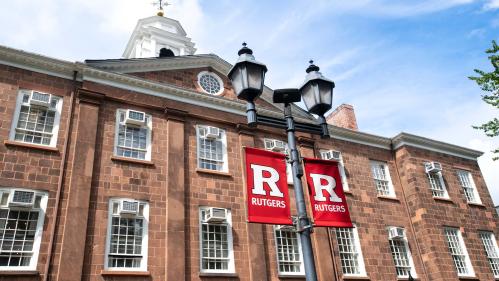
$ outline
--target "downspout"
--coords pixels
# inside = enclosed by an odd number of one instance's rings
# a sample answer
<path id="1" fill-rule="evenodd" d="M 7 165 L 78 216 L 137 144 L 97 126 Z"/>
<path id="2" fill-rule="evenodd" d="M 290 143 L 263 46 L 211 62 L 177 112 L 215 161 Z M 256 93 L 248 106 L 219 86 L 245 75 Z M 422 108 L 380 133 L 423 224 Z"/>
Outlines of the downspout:
<path id="1" fill-rule="evenodd" d="M 416 243 L 416 248 L 418 255 L 420 258 L 422 265 L 423 273 L 426 278 L 426 280 L 430 280 L 428 278 L 427 270 L 424 262 L 422 256 L 421 250 L 418 242 L 417 239 L 414 225 L 411 218 L 409 206 L 407 202 L 407 198 L 405 194 L 404 187 L 402 183 L 402 179 L 401 179 L 398 165 L 397 160 L 395 155 L 395 151 L 393 143 L 393 140 L 390 140 L 390 148 L 392 153 L 392 157 L 395 164 L 395 169 L 397 173 L 397 175 L 400 181 L 402 193 L 404 204 L 412 233 L 414 234 L 414 238 Z"/>
<path id="2" fill-rule="evenodd" d="M 68 153 L 67 152 L 69 140 L 72 128 L 72 124 L 74 103 L 75 98 L 74 98 L 77 87 L 76 80 L 78 72 L 77 70 L 73 70 L 73 90 L 71 91 L 70 100 L 69 115 L 66 124 L 66 133 L 64 137 L 64 142 L 62 151 L 60 169 L 55 201 L 54 210 L 52 214 L 53 222 L 50 229 L 50 238 L 48 248 L 47 260 L 44 268 L 43 275 L 43 281 L 49 280 L 49 275 L 50 265 L 52 258 L 54 249 L 54 245 L 56 226 L 58 221 L 58 217 L 60 206 L 60 201 L 64 180 L 67 157 Z"/>
<path id="3" fill-rule="evenodd" d="M 330 251 L 331 251 L 333 268 L 334 272 L 335 280 L 338 281 L 340 280 L 338 272 L 338 267 L 337 269 L 336 261 L 334 253 L 334 249 L 333 242 L 331 234 L 331 228 L 327 228 L 327 232 L 328 236 Z"/>

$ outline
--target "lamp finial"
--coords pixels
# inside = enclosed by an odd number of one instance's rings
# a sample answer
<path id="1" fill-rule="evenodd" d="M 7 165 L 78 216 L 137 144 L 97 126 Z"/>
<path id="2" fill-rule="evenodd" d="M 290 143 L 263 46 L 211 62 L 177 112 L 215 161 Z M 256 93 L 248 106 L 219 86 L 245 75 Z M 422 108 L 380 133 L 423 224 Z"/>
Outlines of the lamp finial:
<path id="1" fill-rule="evenodd" d="M 313 71 L 319 71 L 320 69 L 319 67 L 315 65 L 313 60 L 311 60 L 313 59 L 309 60 L 309 64 L 310 64 L 306 70 L 307 73 L 309 73 Z"/>
<path id="2" fill-rule="evenodd" d="M 251 49 L 247 47 L 247 43 L 245 42 L 243 42 L 242 45 L 243 47 L 238 51 L 238 55 L 247 54 L 252 55 L 253 53 L 253 51 Z"/>

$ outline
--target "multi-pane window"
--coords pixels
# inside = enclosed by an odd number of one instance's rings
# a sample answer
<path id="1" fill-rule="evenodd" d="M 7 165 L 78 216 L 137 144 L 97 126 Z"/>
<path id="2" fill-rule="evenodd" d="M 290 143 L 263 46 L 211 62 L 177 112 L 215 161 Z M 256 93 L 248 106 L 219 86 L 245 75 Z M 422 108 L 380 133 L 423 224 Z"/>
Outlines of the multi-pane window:
<path id="1" fill-rule="evenodd" d="M 402 278 L 409 277 L 410 273 L 412 277 L 416 277 L 416 275 L 407 239 L 403 228 L 391 227 L 388 229 L 389 233 L 389 241 L 390 247 L 396 270 L 397 276 Z"/>
<path id="2" fill-rule="evenodd" d="M 151 160 L 151 140 L 152 120 L 151 116 L 139 111 L 119 109 L 117 112 L 116 131 L 115 140 L 115 156 L 144 160 Z"/>
<path id="3" fill-rule="evenodd" d="M 221 78 L 213 72 L 204 71 L 198 74 L 198 83 L 203 90 L 207 93 L 209 94 L 216 95 L 220 94 L 223 90 L 223 82 Z"/>
<path id="4" fill-rule="evenodd" d="M 232 246 L 232 227 L 230 210 L 221 208 L 201 207 L 200 210 L 200 268 L 202 273 L 234 273 L 234 262 Z"/>
<path id="5" fill-rule="evenodd" d="M 459 230 L 455 228 L 445 228 L 444 231 L 449 250 L 455 265 L 459 277 L 460 276 L 474 276 L 474 272 L 464 243 L 463 239 Z"/>
<path id="6" fill-rule="evenodd" d="M 390 176 L 387 163 L 378 161 L 370 161 L 373 178 L 376 188 L 378 195 L 385 196 L 395 197 L 395 193 L 393 187 Z"/>
<path id="7" fill-rule="evenodd" d="M 458 170 L 457 173 L 458 178 L 463 190 L 468 203 L 476 203 L 480 204 L 481 202 L 475 185 L 470 172 L 462 170 Z"/>
<path id="8" fill-rule="evenodd" d="M 148 219 L 148 203 L 129 199 L 111 199 L 109 204 L 108 233 L 107 237 L 106 258 L 105 267 L 109 270 L 147 271 Z"/>
<path id="9" fill-rule="evenodd" d="M 499 248 L 496 241 L 494 234 L 491 232 L 480 232 L 480 237 L 483 243 L 488 260 L 495 278 L 499 278 Z"/>
<path id="10" fill-rule="evenodd" d="M 342 269 L 343 275 L 351 275 L 364 276 L 366 275 L 362 253 L 360 246 L 359 239 L 356 226 L 355 228 L 336 228 L 336 237 L 338 245 L 340 258 Z"/>
<path id="11" fill-rule="evenodd" d="M 276 247 L 277 255 L 278 269 L 279 275 L 303 275 L 304 271 L 302 257 L 301 245 L 298 233 L 296 231 L 295 227 L 291 226 L 275 226 L 274 228 Z"/>
<path id="12" fill-rule="evenodd" d="M 429 181 L 433 197 L 448 198 L 448 194 L 445 186 L 441 172 L 436 172 L 438 173 L 427 173 L 427 174 Z"/>
<path id="13" fill-rule="evenodd" d="M 346 175 L 344 166 L 343 159 L 341 152 L 332 150 L 322 150 L 320 151 L 321 157 L 322 159 L 336 161 L 338 162 L 338 166 L 341 178 L 343 189 L 345 191 L 349 190 L 348 183 Z"/>
<path id="14" fill-rule="evenodd" d="M 286 165 L 287 183 L 292 185 L 293 181 L 292 166 L 290 162 L 288 161 L 290 156 L 289 145 L 285 142 L 280 140 L 265 138 L 264 141 L 265 149 L 286 154 Z"/>
<path id="15" fill-rule="evenodd" d="M 10 134 L 10 139 L 16 141 L 55 147 L 57 142 L 57 135 L 59 126 L 60 114 L 62 106 L 62 98 L 54 96 L 50 94 L 27 90 L 20 90 L 18 95 L 16 109 Z"/>
<path id="16" fill-rule="evenodd" d="M 37 262 L 42 234 L 45 211 L 47 203 L 47 193 L 29 190 L 9 189 L 0 189 L 0 270 L 36 270 Z"/>
<path id="17" fill-rule="evenodd" d="M 214 127 L 210 126 L 206 126 L 198 125 L 197 128 L 197 141 L 198 163 L 198 168 L 220 171 L 227 171 L 227 152 L 226 135 L 225 131 L 219 128 Z"/>

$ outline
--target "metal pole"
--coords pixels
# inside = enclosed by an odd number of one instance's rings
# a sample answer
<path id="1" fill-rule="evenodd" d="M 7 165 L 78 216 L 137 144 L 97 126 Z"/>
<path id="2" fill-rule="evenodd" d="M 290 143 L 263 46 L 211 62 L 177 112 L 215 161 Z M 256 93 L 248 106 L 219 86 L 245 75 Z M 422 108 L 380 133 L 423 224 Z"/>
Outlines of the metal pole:
<path id="1" fill-rule="evenodd" d="M 306 281 L 317 281 L 317 277 L 311 239 L 312 226 L 308 217 L 307 214 L 301 178 L 303 175 L 303 169 L 301 165 L 301 160 L 296 145 L 294 120 L 292 116 L 290 103 L 286 103 L 284 109 L 284 114 L 287 125 L 287 130 L 288 144 L 290 151 L 290 156 L 292 168 L 294 190 L 295 190 L 296 205 L 298 213 L 298 226 L 297 226 L 300 237 L 303 253 Z"/>

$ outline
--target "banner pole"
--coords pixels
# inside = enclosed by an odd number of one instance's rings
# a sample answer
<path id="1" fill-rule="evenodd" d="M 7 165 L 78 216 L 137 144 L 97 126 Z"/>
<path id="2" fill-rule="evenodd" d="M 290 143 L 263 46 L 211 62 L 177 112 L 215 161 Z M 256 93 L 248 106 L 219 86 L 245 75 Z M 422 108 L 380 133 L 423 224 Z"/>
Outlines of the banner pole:
<path id="1" fill-rule="evenodd" d="M 289 154 L 292 167 L 293 182 L 295 193 L 297 212 L 298 210 L 298 224 L 297 226 L 300 237 L 303 253 L 306 281 L 317 281 L 317 276 L 314 257 L 311 240 L 312 226 L 307 214 L 301 177 L 303 176 L 303 169 L 301 163 L 301 159 L 296 145 L 295 128 L 294 120 L 292 116 L 290 103 L 285 103 L 284 111 L 284 115 L 287 125 L 287 132 L 288 144 L 290 152 Z"/>

